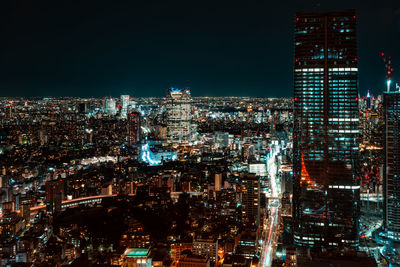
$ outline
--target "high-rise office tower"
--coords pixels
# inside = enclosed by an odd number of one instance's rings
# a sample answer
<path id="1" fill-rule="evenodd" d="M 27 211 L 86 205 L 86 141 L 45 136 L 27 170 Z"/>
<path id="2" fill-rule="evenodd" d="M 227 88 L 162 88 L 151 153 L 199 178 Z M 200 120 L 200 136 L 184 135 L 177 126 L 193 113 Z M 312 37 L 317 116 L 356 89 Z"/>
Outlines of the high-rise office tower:
<path id="1" fill-rule="evenodd" d="M 128 95 L 121 95 L 121 107 L 122 105 L 121 113 L 121 117 L 123 118 L 127 118 L 128 108 L 128 107 L 130 104 L 130 96 Z"/>
<path id="2" fill-rule="evenodd" d="M 192 131 L 191 130 L 191 99 L 190 90 L 187 88 L 183 89 L 171 88 L 168 90 L 167 101 L 167 142 L 174 144 L 189 143 Z"/>
<path id="3" fill-rule="evenodd" d="M 311 13 L 305 12 L 297 13 L 295 28 L 294 96 L 294 160 L 293 165 L 294 175 L 293 179 L 294 185 L 293 192 L 294 241 L 299 246 L 329 247 L 355 246 L 358 242 L 359 193 L 360 189 L 355 164 L 359 148 L 358 141 L 359 130 L 357 46 L 356 31 L 356 14 L 352 9 L 340 12 L 324 13 Z"/>
<path id="4" fill-rule="evenodd" d="M 384 229 L 388 238 L 400 242 L 400 162 L 400 92 L 390 92 L 384 94 L 384 99 L 385 131 L 385 155 L 384 178 Z"/>
<path id="5" fill-rule="evenodd" d="M 116 103 L 114 99 L 112 98 L 108 98 L 110 99 L 106 99 L 105 104 L 105 111 L 107 114 L 114 115 L 117 113 L 116 107 Z"/>
<path id="6" fill-rule="evenodd" d="M 138 143 L 140 141 L 141 135 L 140 137 L 141 125 L 141 116 L 139 112 L 132 112 L 128 114 L 128 123 L 127 128 L 128 126 L 128 142 L 129 146 L 131 146 Z"/>
<path id="7" fill-rule="evenodd" d="M 46 200 L 47 212 L 51 214 L 57 213 L 57 212 L 61 211 L 61 206 L 63 198 L 63 191 L 64 193 L 63 186 L 64 188 L 63 180 L 59 179 L 60 180 L 51 180 L 46 182 Z"/>
<path id="8" fill-rule="evenodd" d="M 248 174 L 247 176 L 242 178 L 241 185 L 241 195 L 242 211 L 242 215 L 243 221 L 250 223 L 255 223 L 258 225 L 260 218 L 260 184 L 259 179 L 256 175 Z"/>

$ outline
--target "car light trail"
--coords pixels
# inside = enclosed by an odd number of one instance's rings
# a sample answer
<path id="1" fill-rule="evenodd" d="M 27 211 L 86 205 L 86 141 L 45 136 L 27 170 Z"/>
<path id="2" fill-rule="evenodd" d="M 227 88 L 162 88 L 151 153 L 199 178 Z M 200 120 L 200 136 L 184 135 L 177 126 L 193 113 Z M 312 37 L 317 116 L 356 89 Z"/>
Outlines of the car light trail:
<path id="1" fill-rule="evenodd" d="M 268 222 L 269 224 L 268 235 L 266 239 L 265 246 L 263 249 L 263 259 L 261 262 L 261 266 L 265 267 L 267 266 L 271 266 L 272 260 L 273 247 L 274 233 L 275 233 L 278 219 L 278 209 L 279 201 L 274 198 L 279 198 L 279 193 L 276 180 L 277 179 L 276 174 L 276 167 L 275 159 L 281 147 L 277 146 L 272 149 L 272 153 L 269 154 L 266 164 L 267 164 L 270 181 L 271 190 L 272 192 L 272 196 L 274 199 L 270 206 L 270 213 Z"/>

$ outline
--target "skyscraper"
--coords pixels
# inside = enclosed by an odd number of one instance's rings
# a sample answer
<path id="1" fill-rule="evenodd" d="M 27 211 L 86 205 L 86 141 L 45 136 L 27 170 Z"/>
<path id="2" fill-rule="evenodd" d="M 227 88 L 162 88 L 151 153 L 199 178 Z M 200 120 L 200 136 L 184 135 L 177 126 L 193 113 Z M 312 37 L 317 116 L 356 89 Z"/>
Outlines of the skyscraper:
<path id="1" fill-rule="evenodd" d="M 355 164 L 358 152 L 359 119 L 358 102 L 358 81 L 356 19 L 355 11 L 351 10 L 328 13 L 311 13 L 305 12 L 297 13 L 295 28 L 294 96 L 294 178 L 293 212 L 294 220 L 294 239 L 296 244 L 302 246 L 330 247 L 351 246 L 357 245 L 358 241 L 359 186 Z"/>
<path id="2" fill-rule="evenodd" d="M 112 98 L 108 98 L 110 99 L 106 99 L 105 106 L 105 112 L 110 115 L 115 115 L 117 111 L 116 108 L 116 103 L 114 99 Z"/>
<path id="3" fill-rule="evenodd" d="M 242 213 L 242 217 L 244 222 L 259 224 L 260 216 L 260 187 L 259 178 L 254 175 L 250 174 L 242 178 L 241 185 L 241 193 Z"/>
<path id="4" fill-rule="evenodd" d="M 384 93 L 384 104 L 385 126 L 385 155 L 384 178 L 384 229 L 387 235 L 387 237 L 398 242 L 400 241 L 400 92 Z"/>
<path id="5" fill-rule="evenodd" d="M 122 102 L 121 117 L 123 118 L 127 118 L 128 108 L 128 107 L 130 104 L 130 96 L 128 95 L 121 95 L 121 104 Z"/>
<path id="6" fill-rule="evenodd" d="M 59 179 L 60 180 L 51 180 L 46 182 L 46 200 L 47 212 L 51 214 L 57 213 L 57 212 L 61 211 L 61 206 L 63 198 L 63 180 Z"/>
<path id="7" fill-rule="evenodd" d="M 188 143 L 190 140 L 191 132 L 191 101 L 190 90 L 187 88 L 183 89 L 171 88 L 168 90 L 167 101 L 167 141 L 170 143 L 175 144 Z"/>
<path id="8" fill-rule="evenodd" d="M 128 123 L 127 128 L 128 126 L 128 142 L 129 146 L 131 146 L 138 143 L 140 141 L 141 135 L 140 137 L 141 125 L 141 116 L 139 112 L 132 112 L 128 114 Z"/>

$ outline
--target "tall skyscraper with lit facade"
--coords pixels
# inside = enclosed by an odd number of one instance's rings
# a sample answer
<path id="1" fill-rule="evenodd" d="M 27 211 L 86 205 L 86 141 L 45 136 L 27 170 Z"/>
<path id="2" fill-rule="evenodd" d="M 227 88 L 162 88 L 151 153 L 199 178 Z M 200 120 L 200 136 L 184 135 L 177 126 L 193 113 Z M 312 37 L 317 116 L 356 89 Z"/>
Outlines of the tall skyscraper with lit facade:
<path id="1" fill-rule="evenodd" d="M 187 88 L 184 89 L 170 88 L 167 95 L 167 140 L 169 143 L 176 144 L 189 143 L 192 131 L 191 128 L 191 118 L 192 114 L 191 109 L 191 97 L 190 90 Z"/>
<path id="2" fill-rule="evenodd" d="M 128 95 L 121 95 L 121 107 L 122 105 L 121 113 L 121 117 L 123 118 L 127 118 L 128 108 L 128 107 L 130 104 L 130 96 Z"/>
<path id="3" fill-rule="evenodd" d="M 106 99 L 105 104 L 105 110 L 106 114 L 113 115 L 115 115 L 117 113 L 116 106 L 116 101 L 112 98 L 108 99 Z"/>
<path id="4" fill-rule="evenodd" d="M 136 144 L 140 141 L 141 137 L 141 114 L 138 112 L 130 112 L 128 115 L 128 122 L 127 126 L 128 130 L 128 142 L 129 146 L 135 145 Z"/>
<path id="5" fill-rule="evenodd" d="M 250 174 L 242 178 L 241 185 L 241 194 L 242 214 L 242 218 L 245 223 L 254 223 L 257 225 L 259 224 L 260 216 L 260 182 L 258 177 Z"/>
<path id="6" fill-rule="evenodd" d="M 293 210 L 294 222 L 293 226 L 295 243 L 300 246 L 325 247 L 355 246 L 358 242 L 359 195 L 360 191 L 355 164 L 359 148 L 358 141 L 359 130 L 357 45 L 356 32 L 356 16 L 353 10 L 328 13 L 311 13 L 305 12 L 297 13 L 295 27 L 294 97 L 294 177 Z"/>
<path id="7" fill-rule="evenodd" d="M 384 229 L 388 238 L 400 242 L 400 92 L 393 92 L 389 93 L 385 93 L 384 96 L 385 131 L 385 155 L 384 178 Z"/>

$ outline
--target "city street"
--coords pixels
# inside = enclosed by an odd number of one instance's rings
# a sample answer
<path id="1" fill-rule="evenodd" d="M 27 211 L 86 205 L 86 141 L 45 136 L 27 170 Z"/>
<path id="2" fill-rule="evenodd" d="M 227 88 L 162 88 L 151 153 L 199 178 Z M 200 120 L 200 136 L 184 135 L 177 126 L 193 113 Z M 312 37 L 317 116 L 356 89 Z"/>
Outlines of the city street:
<path id="1" fill-rule="evenodd" d="M 276 155 L 280 152 L 280 147 L 280 145 L 272 146 L 270 153 L 266 161 L 268 174 L 270 181 L 271 195 L 272 199 L 269 203 L 268 208 L 269 216 L 266 227 L 267 231 L 263 245 L 262 253 L 261 257 L 260 266 L 266 267 L 271 265 L 275 248 L 275 242 L 277 227 L 279 219 L 279 209 L 280 203 L 279 196 L 280 192 L 279 183 L 277 174 Z"/>

